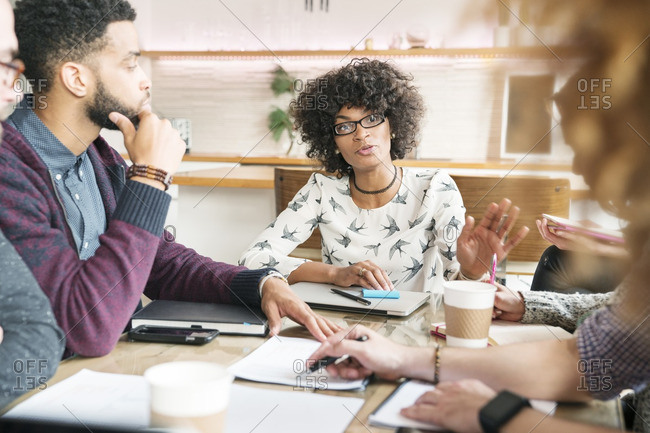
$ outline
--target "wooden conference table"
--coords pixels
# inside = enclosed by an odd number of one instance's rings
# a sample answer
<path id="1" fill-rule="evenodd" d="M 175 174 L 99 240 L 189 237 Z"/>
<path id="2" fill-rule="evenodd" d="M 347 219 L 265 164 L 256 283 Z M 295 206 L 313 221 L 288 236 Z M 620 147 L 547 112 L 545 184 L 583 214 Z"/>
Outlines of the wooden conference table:
<path id="1" fill-rule="evenodd" d="M 47 384 L 51 386 L 71 376 L 85 368 L 99 372 L 142 375 L 147 368 L 164 362 L 192 360 L 215 362 L 225 365 L 230 365 L 246 356 L 267 340 L 262 337 L 220 336 L 213 341 L 203 346 L 199 346 L 128 342 L 124 334 L 111 354 L 100 358 L 83 358 L 79 357 L 66 360 L 61 363 L 55 375 Z M 426 304 L 406 318 L 394 318 L 319 310 L 319 312 L 341 326 L 350 327 L 360 323 L 379 332 L 392 340 L 406 345 L 425 346 L 445 342 L 429 334 L 430 323 L 444 321 L 444 313 L 442 307 L 436 308 Z M 396 383 L 375 379 L 362 391 L 343 391 L 309 390 L 296 392 L 316 392 L 321 394 L 363 398 L 366 402 L 345 431 L 353 433 L 362 432 L 388 433 L 395 430 L 370 426 L 367 421 L 369 416 L 391 393 L 396 387 Z M 589 404 L 560 405 L 556 411 L 557 416 L 618 428 L 622 425 L 619 404 L 594 402 Z M 308 331 L 288 319 L 285 320 L 281 336 L 310 338 Z M 250 386 L 287 391 L 292 388 L 285 386 L 250 382 L 236 379 L 236 382 Z M 33 395 L 37 390 L 15 401 L 10 408 Z M 401 429 L 402 432 L 412 431 Z"/>

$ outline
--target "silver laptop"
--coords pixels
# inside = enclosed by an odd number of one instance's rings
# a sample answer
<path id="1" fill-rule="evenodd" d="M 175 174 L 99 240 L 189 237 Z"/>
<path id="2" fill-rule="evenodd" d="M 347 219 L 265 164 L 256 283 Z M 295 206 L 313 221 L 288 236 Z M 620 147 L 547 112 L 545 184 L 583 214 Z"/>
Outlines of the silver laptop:
<path id="1" fill-rule="evenodd" d="M 361 288 L 348 288 L 344 289 L 340 287 L 328 284 L 320 283 L 301 282 L 291 285 L 292 290 L 304 301 L 313 308 L 388 316 L 408 316 L 417 309 L 429 300 L 431 294 L 422 292 L 400 291 L 400 299 L 365 298 L 372 303 L 367 306 L 330 291 L 331 288 L 336 288 L 357 296 L 361 296 Z"/>

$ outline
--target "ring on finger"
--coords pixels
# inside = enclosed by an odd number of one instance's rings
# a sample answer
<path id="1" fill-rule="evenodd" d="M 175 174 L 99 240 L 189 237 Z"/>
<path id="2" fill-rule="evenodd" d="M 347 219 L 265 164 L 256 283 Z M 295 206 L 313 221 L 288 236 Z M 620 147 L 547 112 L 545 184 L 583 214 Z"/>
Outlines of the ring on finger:
<path id="1" fill-rule="evenodd" d="M 359 271 L 358 275 L 363 278 L 364 274 L 365 274 L 366 270 L 365 268 L 361 268 Z"/>

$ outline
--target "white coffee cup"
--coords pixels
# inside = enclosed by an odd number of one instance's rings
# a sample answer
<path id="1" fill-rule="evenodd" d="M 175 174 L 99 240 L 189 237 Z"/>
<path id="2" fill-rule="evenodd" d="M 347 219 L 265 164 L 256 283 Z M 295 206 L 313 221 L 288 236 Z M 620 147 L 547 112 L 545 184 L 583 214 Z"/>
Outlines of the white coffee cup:
<path id="1" fill-rule="evenodd" d="M 488 334 L 492 316 L 496 287 L 492 284 L 480 282 L 458 280 L 443 282 L 446 331 L 446 342 L 448 346 L 456 347 L 479 348 L 486 347 L 488 343 Z"/>
<path id="2" fill-rule="evenodd" d="M 151 405 L 151 427 L 171 427 L 190 430 L 194 430 L 204 433 L 222 432 L 224 430 L 226 413 L 229 402 L 230 389 L 233 377 L 225 367 L 214 363 L 195 361 L 180 361 L 156 365 L 146 370 L 144 376 L 150 385 Z"/>

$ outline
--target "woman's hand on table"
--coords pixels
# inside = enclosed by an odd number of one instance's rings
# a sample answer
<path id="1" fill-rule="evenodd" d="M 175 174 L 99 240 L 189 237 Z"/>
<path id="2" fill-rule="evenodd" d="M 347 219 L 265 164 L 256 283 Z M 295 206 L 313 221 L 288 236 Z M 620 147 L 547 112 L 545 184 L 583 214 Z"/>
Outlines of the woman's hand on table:
<path id="1" fill-rule="evenodd" d="M 519 291 L 513 290 L 507 287 L 497 283 L 493 283 L 497 287 L 497 291 L 495 295 L 495 300 L 493 314 L 493 319 L 498 319 L 515 322 L 521 320 L 525 312 L 525 305 L 523 297 Z"/>
<path id="2" fill-rule="evenodd" d="M 333 276 L 332 283 L 338 286 L 345 287 L 349 287 L 355 285 L 370 289 L 379 290 L 393 290 L 394 287 L 386 272 L 380 267 L 371 261 L 365 260 L 346 267 L 341 267 L 333 266 Z"/>
<path id="3" fill-rule="evenodd" d="M 456 432 L 479 433 L 483 431 L 480 425 L 478 416 L 480 409 L 495 396 L 496 392 L 478 380 L 472 379 L 466 379 L 456 382 L 446 382 L 438 384 L 435 389 L 424 394 L 412 406 L 402 409 L 401 414 L 406 417 L 420 421 L 432 423 Z"/>
<path id="4" fill-rule="evenodd" d="M 474 217 L 467 216 L 463 229 L 457 241 L 457 255 L 463 275 L 472 279 L 477 279 L 490 269 L 493 254 L 497 253 L 497 262 L 503 260 L 511 250 L 523 240 L 529 231 L 528 227 L 524 226 L 504 243 L 505 238 L 514 226 L 519 214 L 519 208 L 513 205 L 509 199 L 503 198 L 499 205 L 492 203 L 488 206 L 484 215 L 479 224 L 475 227 Z"/>

